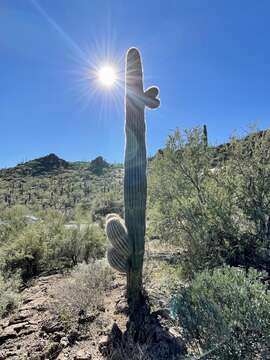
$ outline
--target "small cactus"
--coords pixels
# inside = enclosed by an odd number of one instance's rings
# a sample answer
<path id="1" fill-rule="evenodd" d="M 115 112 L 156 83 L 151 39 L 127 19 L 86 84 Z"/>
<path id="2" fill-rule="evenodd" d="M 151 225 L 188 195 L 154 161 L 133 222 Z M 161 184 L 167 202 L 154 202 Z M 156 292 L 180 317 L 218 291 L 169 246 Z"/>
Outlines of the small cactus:
<path id="1" fill-rule="evenodd" d="M 115 214 L 108 215 L 106 219 L 106 231 L 108 238 L 112 245 L 108 250 L 107 254 L 108 260 L 111 266 L 121 272 L 127 274 L 127 291 L 130 307 L 134 310 L 140 302 L 142 286 L 142 273 L 144 253 L 145 221 L 147 190 L 146 167 L 147 163 L 145 134 L 146 130 L 145 119 L 145 107 L 153 109 L 158 107 L 160 103 L 158 97 L 159 91 L 157 87 L 151 87 L 144 91 L 143 82 L 143 74 L 141 58 L 139 51 L 135 48 L 130 48 L 127 53 L 126 60 L 125 87 L 125 139 L 126 137 L 124 172 L 124 193 L 125 221 Z"/>

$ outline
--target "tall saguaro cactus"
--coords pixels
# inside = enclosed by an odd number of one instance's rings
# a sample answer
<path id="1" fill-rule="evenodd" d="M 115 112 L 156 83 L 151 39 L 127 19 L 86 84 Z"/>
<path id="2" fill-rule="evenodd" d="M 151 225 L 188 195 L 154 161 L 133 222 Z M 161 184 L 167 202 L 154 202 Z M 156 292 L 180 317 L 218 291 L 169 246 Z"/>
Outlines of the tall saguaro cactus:
<path id="1" fill-rule="evenodd" d="M 142 272 L 144 253 L 146 203 L 147 195 L 147 190 L 146 167 L 147 163 L 146 152 L 146 139 L 145 108 L 146 106 L 152 109 L 158 107 L 160 103 L 158 97 L 159 91 L 157 87 L 152 87 L 144 91 L 143 82 L 143 72 L 141 59 L 139 51 L 135 48 L 130 48 L 127 53 L 126 60 L 125 87 L 125 137 L 126 141 L 125 152 L 124 192 L 125 222 L 116 214 L 108 215 L 106 221 L 106 229 L 107 235 L 112 245 L 108 250 L 108 260 L 112 267 L 123 273 L 127 273 L 127 281 L 128 299 L 130 306 L 134 308 L 140 302 L 142 286 Z"/>

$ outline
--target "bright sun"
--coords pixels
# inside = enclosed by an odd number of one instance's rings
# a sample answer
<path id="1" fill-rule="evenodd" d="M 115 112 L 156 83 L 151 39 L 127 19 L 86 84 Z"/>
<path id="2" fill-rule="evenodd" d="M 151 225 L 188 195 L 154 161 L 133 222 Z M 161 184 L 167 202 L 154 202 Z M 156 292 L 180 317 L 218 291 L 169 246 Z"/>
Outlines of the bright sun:
<path id="1" fill-rule="evenodd" d="M 116 80 L 116 72 L 114 68 L 110 66 L 103 66 L 98 72 L 98 78 L 101 83 L 105 86 L 107 87 L 111 87 L 115 82 Z"/>

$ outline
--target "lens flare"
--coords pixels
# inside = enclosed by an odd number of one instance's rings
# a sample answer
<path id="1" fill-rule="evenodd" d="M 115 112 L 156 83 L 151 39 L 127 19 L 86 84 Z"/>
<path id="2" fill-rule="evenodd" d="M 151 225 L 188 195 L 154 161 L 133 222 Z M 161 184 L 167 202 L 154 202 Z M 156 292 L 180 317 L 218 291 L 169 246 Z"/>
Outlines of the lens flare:
<path id="1" fill-rule="evenodd" d="M 101 68 L 98 72 L 98 78 L 101 84 L 107 87 L 111 87 L 115 82 L 117 78 L 116 72 L 114 68 L 113 67 L 108 65 Z"/>

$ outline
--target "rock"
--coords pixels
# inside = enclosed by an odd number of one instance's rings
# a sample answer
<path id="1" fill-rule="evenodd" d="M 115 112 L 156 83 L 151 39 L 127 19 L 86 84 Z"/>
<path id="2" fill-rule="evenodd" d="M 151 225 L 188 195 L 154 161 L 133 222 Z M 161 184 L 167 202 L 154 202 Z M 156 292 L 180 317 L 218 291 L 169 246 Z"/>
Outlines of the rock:
<path id="1" fill-rule="evenodd" d="M 18 335 L 16 331 L 15 331 L 13 327 L 7 327 L 0 335 L 0 345 L 4 343 L 6 341 L 10 339 L 16 338 Z"/>
<path id="2" fill-rule="evenodd" d="M 28 304 L 28 303 L 33 301 L 34 299 L 35 298 L 27 297 L 25 298 L 23 298 L 22 301 L 23 304 Z"/>
<path id="3" fill-rule="evenodd" d="M 115 281 L 111 284 L 110 289 L 113 290 L 117 288 L 120 287 L 120 283 L 116 281 Z"/>
<path id="4" fill-rule="evenodd" d="M 42 354 L 42 359 L 48 359 L 52 360 L 57 358 L 57 357 L 60 353 L 62 350 L 62 346 L 58 343 L 54 342 L 50 344 L 45 348 L 45 350 Z"/>
<path id="5" fill-rule="evenodd" d="M 120 300 L 119 300 L 115 307 L 115 310 L 114 314 L 128 314 L 128 305 L 126 301 L 122 299 Z"/>
<path id="6" fill-rule="evenodd" d="M 14 317 L 11 317 L 8 323 L 8 325 L 12 325 L 24 322 L 30 315 L 30 312 L 26 311 L 22 312 L 13 316 Z"/>
<path id="7" fill-rule="evenodd" d="M 97 318 L 98 314 L 84 314 L 79 317 L 78 322 L 79 324 L 90 323 L 92 322 Z"/>
<path id="8" fill-rule="evenodd" d="M 105 312 L 105 308 L 104 305 L 99 304 L 97 307 L 98 311 L 103 312 Z"/>
<path id="9" fill-rule="evenodd" d="M 72 330 L 67 336 L 67 338 L 70 344 L 74 344 L 77 339 L 78 341 L 79 337 L 80 339 L 81 333 L 76 330 Z"/>
<path id="10" fill-rule="evenodd" d="M 180 336 L 179 332 L 179 328 L 175 327 L 170 327 L 169 329 L 169 333 L 176 338 Z"/>
<path id="11" fill-rule="evenodd" d="M 98 348 L 100 352 L 103 356 L 106 356 L 108 351 L 108 347 L 110 340 L 109 342 L 109 337 L 107 336 L 102 336 L 99 341 L 98 346 Z"/>
<path id="12" fill-rule="evenodd" d="M 162 318 L 169 320 L 171 320 L 170 312 L 169 309 L 163 308 L 164 309 L 159 309 L 153 312 L 152 315 L 155 316 L 160 316 Z"/>
<path id="13" fill-rule="evenodd" d="M 18 334 L 19 332 L 20 334 L 21 330 L 27 329 L 31 327 L 27 321 L 23 322 L 20 322 L 13 325 L 10 325 L 9 327 L 14 329 Z"/>
<path id="14" fill-rule="evenodd" d="M 81 334 L 79 340 L 81 341 L 85 340 L 89 340 L 91 337 L 91 335 L 87 334 L 83 334 L 82 336 Z"/>
<path id="15" fill-rule="evenodd" d="M 54 342 L 60 342 L 61 338 L 62 338 L 66 335 L 65 334 L 64 332 L 55 332 L 51 338 Z"/>
<path id="16" fill-rule="evenodd" d="M 63 337 L 62 339 L 61 337 L 60 344 L 63 348 L 68 346 L 69 344 L 70 346 L 69 342 L 68 337 Z"/>
<path id="17" fill-rule="evenodd" d="M 35 332 L 36 330 L 36 328 L 29 326 L 29 327 L 23 330 L 19 333 L 19 336 L 26 336 L 31 334 Z"/>
<path id="18" fill-rule="evenodd" d="M 90 360 L 92 359 L 92 355 L 88 352 L 81 350 L 79 351 L 78 351 L 74 358 L 74 360 Z"/>
<path id="19" fill-rule="evenodd" d="M 49 322 L 49 321 L 42 325 L 41 330 L 42 331 L 48 334 L 53 333 L 60 331 L 62 331 L 64 328 L 62 324 L 58 322 Z"/>

